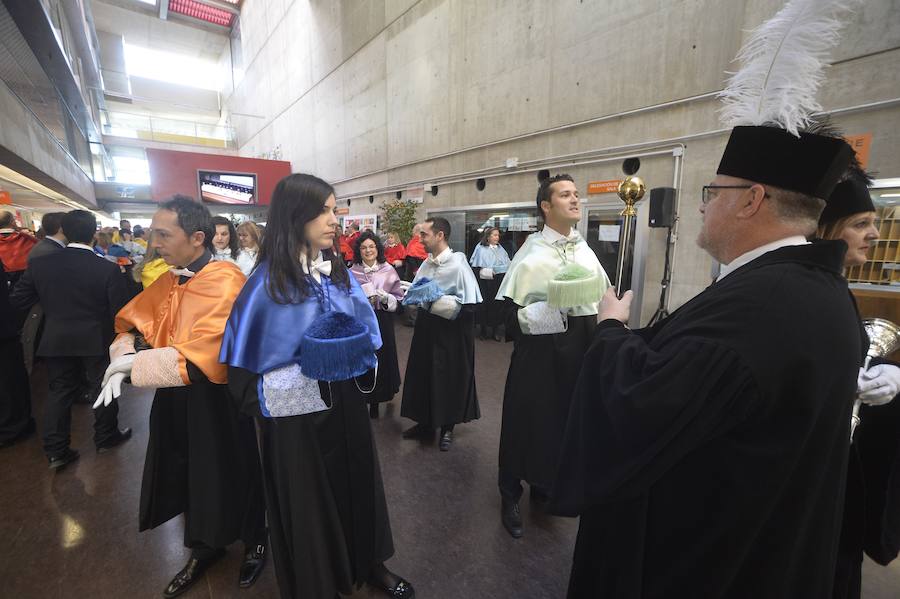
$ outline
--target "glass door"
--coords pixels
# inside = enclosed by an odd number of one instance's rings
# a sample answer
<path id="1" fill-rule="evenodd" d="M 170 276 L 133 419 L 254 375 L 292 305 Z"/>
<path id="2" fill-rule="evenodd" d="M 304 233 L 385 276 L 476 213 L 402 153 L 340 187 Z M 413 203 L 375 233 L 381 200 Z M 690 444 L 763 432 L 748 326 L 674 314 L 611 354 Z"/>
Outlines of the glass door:
<path id="1" fill-rule="evenodd" d="M 587 206 L 583 208 L 584 215 L 579 225 L 579 229 L 589 246 L 593 250 L 608 276 L 611 282 L 615 285 L 616 269 L 619 250 L 619 240 L 622 218 L 619 214 L 622 205 L 611 205 L 609 206 Z"/>

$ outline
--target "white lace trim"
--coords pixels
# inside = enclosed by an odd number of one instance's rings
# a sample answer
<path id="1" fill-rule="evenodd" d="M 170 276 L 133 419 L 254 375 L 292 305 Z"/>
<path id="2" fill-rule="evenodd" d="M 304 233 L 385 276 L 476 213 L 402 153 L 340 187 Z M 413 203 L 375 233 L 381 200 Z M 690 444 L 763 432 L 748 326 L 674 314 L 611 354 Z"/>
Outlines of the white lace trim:
<path id="1" fill-rule="evenodd" d="M 303 375 L 298 363 L 272 370 L 262 375 L 263 398 L 267 409 L 272 417 L 280 417 L 293 416 L 323 411 L 330 408 L 322 399 L 318 382 Z"/>

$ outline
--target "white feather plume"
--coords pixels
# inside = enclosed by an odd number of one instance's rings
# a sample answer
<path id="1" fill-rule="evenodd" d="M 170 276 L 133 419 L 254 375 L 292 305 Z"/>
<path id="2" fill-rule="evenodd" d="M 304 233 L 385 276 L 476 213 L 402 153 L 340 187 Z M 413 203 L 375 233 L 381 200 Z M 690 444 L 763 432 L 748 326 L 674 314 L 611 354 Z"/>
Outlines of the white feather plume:
<path id="1" fill-rule="evenodd" d="M 809 125 L 811 115 L 822 109 L 815 96 L 824 78 L 824 72 L 832 48 L 839 42 L 839 33 L 844 23 L 838 18 L 860 0 L 790 0 L 776 15 L 758 27 L 735 58 L 741 63 L 740 69 L 731 76 L 726 87 L 719 95 L 724 104 L 720 112 L 722 123 L 729 126 L 768 124 L 778 126 L 798 136 L 798 130 Z"/>

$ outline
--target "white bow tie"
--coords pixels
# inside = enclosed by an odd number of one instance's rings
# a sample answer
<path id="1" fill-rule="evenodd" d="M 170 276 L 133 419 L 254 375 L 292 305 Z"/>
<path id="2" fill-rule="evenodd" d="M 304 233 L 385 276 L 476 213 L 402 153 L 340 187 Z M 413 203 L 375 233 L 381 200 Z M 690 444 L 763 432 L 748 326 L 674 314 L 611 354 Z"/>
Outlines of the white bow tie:
<path id="1" fill-rule="evenodd" d="M 183 276 L 189 278 L 193 277 L 196 273 L 193 272 L 186 268 L 170 268 L 171 273 L 176 276 Z"/>
<path id="2" fill-rule="evenodd" d="M 554 242 L 557 245 L 562 245 L 573 244 L 577 242 L 578 238 L 577 234 L 572 234 L 572 235 L 560 239 Z"/>
<path id="3" fill-rule="evenodd" d="M 332 269 L 332 262 L 328 260 L 320 260 L 322 261 L 313 262 L 310 268 L 304 261 L 302 265 L 303 270 L 308 274 L 312 273 L 309 268 L 321 274 L 321 275 L 330 276 Z"/>
<path id="4" fill-rule="evenodd" d="M 376 272 L 381 268 L 377 265 L 376 265 L 372 267 L 366 266 L 364 264 L 364 272 L 365 274 L 369 274 L 375 272 Z"/>

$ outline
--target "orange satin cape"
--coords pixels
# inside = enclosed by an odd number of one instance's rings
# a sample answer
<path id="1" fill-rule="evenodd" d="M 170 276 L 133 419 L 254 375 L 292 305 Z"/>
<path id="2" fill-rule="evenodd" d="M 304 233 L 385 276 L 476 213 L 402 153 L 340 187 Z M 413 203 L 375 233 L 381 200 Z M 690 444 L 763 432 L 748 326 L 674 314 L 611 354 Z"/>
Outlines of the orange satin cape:
<path id="1" fill-rule="evenodd" d="M 227 382 L 227 366 L 218 361 L 225 325 L 235 301 L 245 281 L 245 277 L 235 263 L 211 261 L 183 285 L 177 285 L 177 277 L 170 272 L 164 273 L 151 285 L 120 310 L 115 319 L 116 333 L 121 334 L 137 329 L 153 348 L 174 347 L 179 353 L 179 374 L 186 385 L 191 383 L 187 371 L 187 360 L 198 367 L 212 383 L 223 384 Z"/>

